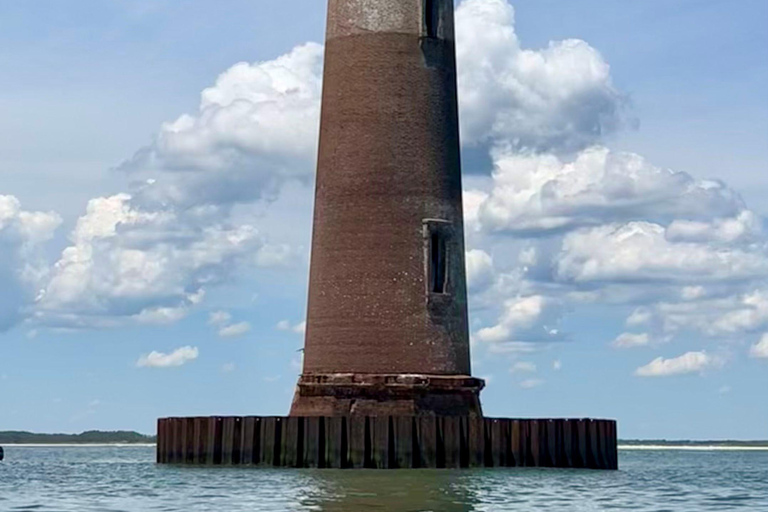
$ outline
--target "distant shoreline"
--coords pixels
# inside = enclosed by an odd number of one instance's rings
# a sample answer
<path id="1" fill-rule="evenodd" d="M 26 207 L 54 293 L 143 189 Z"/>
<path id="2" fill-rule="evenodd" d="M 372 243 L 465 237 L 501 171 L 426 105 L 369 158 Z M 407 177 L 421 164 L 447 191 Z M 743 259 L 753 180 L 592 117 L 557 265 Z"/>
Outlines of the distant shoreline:
<path id="1" fill-rule="evenodd" d="M 6 448 L 21 447 L 27 448 L 34 447 L 39 447 L 58 448 L 63 447 L 67 448 L 84 447 L 127 447 L 125 448 L 134 447 L 155 447 L 157 443 L 16 443 L 18 444 L 10 443 L 1 445 Z"/>
<path id="2" fill-rule="evenodd" d="M 129 445 L 155 444 L 156 440 L 155 436 L 146 435 L 131 431 L 89 431 L 78 434 L 65 434 L 61 433 L 47 434 L 36 433 L 25 431 L 0 431 L 0 445 L 10 446 L 15 445 Z"/>
<path id="3" fill-rule="evenodd" d="M 624 451 L 768 451 L 768 445 L 743 445 L 703 444 L 699 445 L 683 444 L 666 444 L 662 445 L 656 444 L 619 444 L 618 449 Z"/>

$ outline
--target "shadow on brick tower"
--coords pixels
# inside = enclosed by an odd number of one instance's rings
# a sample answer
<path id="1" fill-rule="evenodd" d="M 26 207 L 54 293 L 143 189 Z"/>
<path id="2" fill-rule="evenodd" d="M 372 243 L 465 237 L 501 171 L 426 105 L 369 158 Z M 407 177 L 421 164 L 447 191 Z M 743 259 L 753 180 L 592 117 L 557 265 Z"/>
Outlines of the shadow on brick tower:
<path id="1" fill-rule="evenodd" d="M 479 394 L 485 383 L 471 376 L 468 329 L 453 8 L 453 0 L 330 0 L 329 7 L 304 364 L 291 410 L 291 416 L 405 415 L 482 416 Z"/>

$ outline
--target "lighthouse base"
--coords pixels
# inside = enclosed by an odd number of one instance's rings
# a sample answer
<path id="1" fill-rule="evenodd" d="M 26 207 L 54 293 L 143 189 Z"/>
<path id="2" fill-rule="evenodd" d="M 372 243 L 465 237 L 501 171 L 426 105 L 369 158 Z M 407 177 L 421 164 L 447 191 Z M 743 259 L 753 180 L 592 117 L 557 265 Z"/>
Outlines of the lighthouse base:
<path id="1" fill-rule="evenodd" d="M 300 377 L 290 412 L 291 416 L 433 416 L 482 416 L 479 394 L 485 385 L 483 380 L 467 376 L 380 374 L 305 374 Z"/>

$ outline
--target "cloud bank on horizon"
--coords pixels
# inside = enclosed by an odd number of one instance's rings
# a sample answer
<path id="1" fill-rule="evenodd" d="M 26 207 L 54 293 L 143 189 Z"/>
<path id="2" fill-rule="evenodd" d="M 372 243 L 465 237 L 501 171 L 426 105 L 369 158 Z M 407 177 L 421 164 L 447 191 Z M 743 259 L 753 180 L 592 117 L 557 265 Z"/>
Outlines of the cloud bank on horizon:
<path id="1" fill-rule="evenodd" d="M 597 50 L 582 40 L 553 41 L 543 49 L 523 49 L 515 33 L 514 10 L 506 0 L 463 0 L 456 11 L 462 144 L 488 152 L 493 165 L 465 193 L 468 276 L 474 313 L 484 323 L 473 332 L 475 351 L 519 357 L 553 343 L 579 337 L 559 326 L 569 311 L 588 305 L 611 304 L 627 308 L 626 329 L 605 342 L 615 349 L 651 349 L 686 332 L 704 336 L 716 351 L 688 352 L 672 359 L 656 358 L 635 372 L 643 378 L 713 371 L 739 353 L 765 359 L 768 349 L 762 333 L 768 330 L 768 251 L 764 223 L 727 184 L 657 167 L 640 155 L 609 150 L 606 139 L 615 131 L 634 124 L 626 96 L 613 85 L 609 65 Z M 312 183 L 322 80 L 323 46 L 308 42 L 269 62 L 235 64 L 202 93 L 199 110 L 162 125 L 154 140 L 118 168 L 131 179 L 130 191 L 91 200 L 56 261 L 45 261 L 41 249 L 62 221 L 56 213 L 26 212 L 14 197 L 0 196 L 0 330 L 24 323 L 34 327 L 105 328 L 133 323 L 174 323 L 204 303 L 206 290 L 231 280 L 235 272 L 251 273 L 290 261 L 296 249 L 265 236 L 260 212 L 280 197 L 288 183 Z M 138 361 L 140 366 L 175 367 L 198 358 L 197 348 L 185 346 L 172 354 L 152 353 Z M 210 321 L 221 337 L 243 336 L 251 327 L 215 311 Z M 528 378 L 518 383 L 526 389 L 540 385 L 541 379 Z M 754 345 L 741 347 L 728 342 L 735 339 Z"/>

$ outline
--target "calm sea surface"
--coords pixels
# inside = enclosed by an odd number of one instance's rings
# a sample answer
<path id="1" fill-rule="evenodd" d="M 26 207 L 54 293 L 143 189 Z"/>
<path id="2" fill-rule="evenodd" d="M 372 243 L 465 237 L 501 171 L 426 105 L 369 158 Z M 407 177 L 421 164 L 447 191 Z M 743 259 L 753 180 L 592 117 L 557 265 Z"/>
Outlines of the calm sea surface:
<path id="1" fill-rule="evenodd" d="M 41 511 L 323 511 L 353 512 L 371 510 L 402 511 L 506 511 L 510 510 L 583 511 L 622 510 L 657 511 L 768 511 L 768 452 L 621 451 L 619 472 L 522 469 L 455 471 L 432 470 L 402 471 L 264 470 L 248 468 L 191 468 L 155 466 L 153 447 L 6 447 L 6 460 L 0 464 L 0 511 L 34 510 Z"/>

